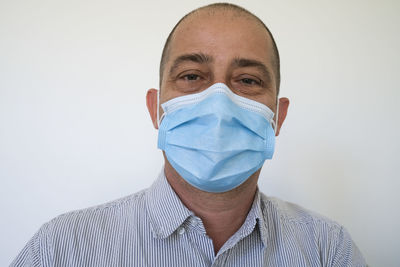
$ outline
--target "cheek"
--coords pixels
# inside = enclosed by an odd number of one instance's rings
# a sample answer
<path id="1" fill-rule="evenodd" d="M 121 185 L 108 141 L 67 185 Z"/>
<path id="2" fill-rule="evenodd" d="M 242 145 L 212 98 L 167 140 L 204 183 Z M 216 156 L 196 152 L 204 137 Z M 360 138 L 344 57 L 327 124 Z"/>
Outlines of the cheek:
<path id="1" fill-rule="evenodd" d="M 160 102 L 161 104 L 170 100 L 177 97 L 185 95 L 186 94 L 177 89 L 175 85 L 173 83 L 167 82 L 163 88 L 161 89 Z"/>
<path id="2" fill-rule="evenodd" d="M 243 95 L 237 94 L 239 95 L 247 98 L 258 102 L 265 105 L 275 113 L 276 113 L 276 96 L 272 94 L 267 93 L 263 93 L 265 94 L 254 96 Z"/>
<path id="3" fill-rule="evenodd" d="M 167 84 L 162 90 L 165 92 L 161 94 L 161 103 L 165 102 L 174 98 L 185 95 L 198 93 L 208 88 L 211 84 L 208 82 L 204 81 L 197 83 L 189 83 L 185 81 L 168 81 Z"/>

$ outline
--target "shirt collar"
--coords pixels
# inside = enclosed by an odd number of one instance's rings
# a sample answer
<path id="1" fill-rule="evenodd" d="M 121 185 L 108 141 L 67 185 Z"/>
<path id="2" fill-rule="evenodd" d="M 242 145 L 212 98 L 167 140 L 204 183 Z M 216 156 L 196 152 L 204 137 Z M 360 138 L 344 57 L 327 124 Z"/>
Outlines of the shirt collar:
<path id="1" fill-rule="evenodd" d="M 253 205 L 254 209 L 255 217 L 257 221 L 257 226 L 258 226 L 261 239 L 264 246 L 265 248 L 267 245 L 268 231 L 268 227 L 267 222 L 263 214 L 262 207 L 261 193 L 257 187 L 257 190 L 255 198 Z"/>
<path id="2" fill-rule="evenodd" d="M 261 194 L 257 188 L 257 190 L 252 205 L 248 214 L 243 224 L 239 229 L 224 245 L 218 253 L 222 253 L 232 247 L 238 242 L 242 239 L 249 235 L 255 230 L 259 235 L 264 247 L 266 246 L 267 230 L 266 223 L 264 219 L 263 214 L 261 207 Z"/>
<path id="3" fill-rule="evenodd" d="M 163 168 L 158 178 L 149 189 L 145 195 L 147 206 L 147 212 L 149 216 L 152 229 L 155 237 L 158 238 L 165 238 L 169 236 L 189 217 L 194 214 L 186 208 L 169 184 L 165 176 Z"/>
<path id="4" fill-rule="evenodd" d="M 169 236 L 181 226 L 187 219 L 189 217 L 194 215 L 181 201 L 169 184 L 165 176 L 163 168 L 158 178 L 149 189 L 145 195 L 147 206 L 146 206 L 154 236 L 157 238 L 165 238 Z M 260 236 L 264 246 L 266 246 L 267 232 L 267 226 L 263 216 L 261 205 L 261 194 L 257 188 L 257 191 L 251 208 L 244 223 L 238 231 L 227 243 L 231 243 L 233 245 L 243 238 L 253 232 L 255 227 L 258 227 Z"/>

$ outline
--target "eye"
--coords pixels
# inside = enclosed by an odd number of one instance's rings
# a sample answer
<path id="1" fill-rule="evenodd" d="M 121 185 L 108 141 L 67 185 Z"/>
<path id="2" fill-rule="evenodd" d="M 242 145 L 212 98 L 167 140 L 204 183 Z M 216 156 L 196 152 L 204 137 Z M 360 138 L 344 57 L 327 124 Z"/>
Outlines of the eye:
<path id="1" fill-rule="evenodd" d="M 200 77 L 200 76 L 196 74 L 187 74 L 181 77 L 181 78 L 188 81 L 195 81 L 201 78 Z"/>
<path id="2" fill-rule="evenodd" d="M 200 90 L 205 87 L 209 80 L 209 74 L 206 72 L 202 72 L 197 69 L 189 69 L 187 70 L 182 72 L 177 75 L 174 81 L 174 83 L 176 87 L 176 89 L 183 93 L 194 93 Z"/>
<path id="3" fill-rule="evenodd" d="M 253 96 L 263 94 L 265 91 L 264 83 L 262 79 L 261 79 L 256 75 L 249 73 L 244 73 L 242 72 L 237 75 L 234 74 L 232 78 L 232 86 L 235 91 L 238 95 L 247 96 Z"/>
<path id="4" fill-rule="evenodd" d="M 260 85 L 261 83 L 261 82 L 254 79 L 248 78 L 244 78 L 240 80 L 240 82 L 246 85 Z"/>

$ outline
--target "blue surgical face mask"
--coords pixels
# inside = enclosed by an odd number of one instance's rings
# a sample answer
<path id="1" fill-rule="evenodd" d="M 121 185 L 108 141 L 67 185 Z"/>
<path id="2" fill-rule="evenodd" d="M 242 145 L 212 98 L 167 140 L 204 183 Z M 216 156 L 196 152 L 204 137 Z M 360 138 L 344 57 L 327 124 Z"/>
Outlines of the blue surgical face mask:
<path id="1" fill-rule="evenodd" d="M 169 162 L 176 171 L 191 185 L 201 190 L 209 192 L 225 192 L 235 188 L 244 182 L 261 167 L 266 159 L 271 159 L 273 155 L 275 142 L 274 122 L 273 120 L 274 114 L 267 106 L 255 101 L 234 94 L 225 84 L 218 83 L 201 92 L 174 98 L 162 104 L 164 112 L 159 126 L 158 143 L 158 148 L 164 151 Z"/>

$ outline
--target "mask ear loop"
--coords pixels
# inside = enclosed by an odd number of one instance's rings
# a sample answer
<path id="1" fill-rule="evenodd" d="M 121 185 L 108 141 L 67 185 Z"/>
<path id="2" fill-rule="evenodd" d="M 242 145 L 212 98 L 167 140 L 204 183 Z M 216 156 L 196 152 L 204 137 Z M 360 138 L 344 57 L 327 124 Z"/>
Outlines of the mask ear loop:
<path id="1" fill-rule="evenodd" d="M 159 97 L 160 93 L 160 90 L 157 90 L 157 125 L 159 130 L 160 125 L 159 110 L 159 101 L 160 95 Z"/>
<path id="2" fill-rule="evenodd" d="M 165 111 L 161 116 L 161 119 L 159 115 L 160 103 L 160 90 L 161 89 L 157 90 L 157 125 L 159 130 L 160 124 L 162 120 L 165 115 Z"/>
<path id="3" fill-rule="evenodd" d="M 279 100 L 277 97 L 277 105 L 275 117 L 275 123 L 273 120 L 274 131 L 276 135 L 278 125 L 279 113 Z"/>

